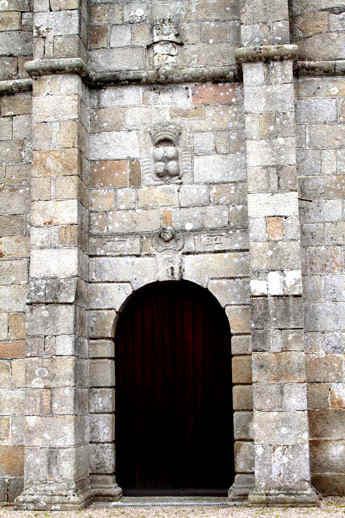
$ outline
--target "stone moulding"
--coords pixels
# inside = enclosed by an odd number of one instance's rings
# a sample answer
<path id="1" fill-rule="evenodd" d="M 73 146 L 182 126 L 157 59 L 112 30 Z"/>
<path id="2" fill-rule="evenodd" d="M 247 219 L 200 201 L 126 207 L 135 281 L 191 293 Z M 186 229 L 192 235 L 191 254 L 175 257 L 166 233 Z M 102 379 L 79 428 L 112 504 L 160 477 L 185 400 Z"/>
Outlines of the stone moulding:
<path id="1" fill-rule="evenodd" d="M 339 60 L 337 61 L 297 61 L 294 67 L 296 76 L 345 76 L 345 60 Z"/>
<path id="2" fill-rule="evenodd" d="M 79 74 L 90 87 L 95 88 L 115 84 L 121 85 L 132 84 L 141 84 L 145 85 L 156 84 L 173 84 L 193 82 L 222 82 L 226 81 L 241 82 L 242 74 L 239 66 L 235 65 L 227 67 L 209 67 L 202 69 L 187 68 L 171 71 L 132 71 L 110 72 L 97 72 L 90 70 L 80 58 L 37 60 L 25 63 L 25 69 L 31 77 L 39 77 L 44 75 L 74 73 Z M 345 76 L 345 60 L 331 61 L 307 61 L 297 60 L 294 67 L 296 77 L 309 76 Z M 283 46 L 239 48 L 236 52 L 237 63 L 274 60 L 296 59 L 296 53 L 275 53 L 266 49 L 272 49 L 286 47 L 297 47 L 294 45 L 281 45 Z M 0 80 L 0 95 L 8 95 L 32 90 L 32 79 Z"/>
<path id="3" fill-rule="evenodd" d="M 246 47 L 238 48 L 235 52 L 235 56 L 238 63 L 258 62 L 273 61 L 289 60 L 291 59 L 295 60 L 298 55 L 298 46 L 291 44 L 284 45 L 260 46 L 250 47 Z"/>
<path id="4" fill-rule="evenodd" d="M 32 88 L 32 79 L 19 79 L 17 80 L 12 80 L 0 81 L 0 95 L 15 94 L 21 92 L 30 91 Z"/>
<path id="5" fill-rule="evenodd" d="M 241 78 L 241 72 L 240 67 L 235 64 L 230 66 L 224 67 L 188 68 L 170 70 L 124 71 L 99 72 L 92 70 L 81 58 L 63 58 L 59 59 L 55 59 L 35 60 L 25 63 L 25 71 L 32 77 L 37 77 L 47 75 L 73 73 L 80 75 L 89 86 L 95 88 L 100 87 L 106 84 L 145 84 L 195 82 L 221 81 L 239 81 Z"/>

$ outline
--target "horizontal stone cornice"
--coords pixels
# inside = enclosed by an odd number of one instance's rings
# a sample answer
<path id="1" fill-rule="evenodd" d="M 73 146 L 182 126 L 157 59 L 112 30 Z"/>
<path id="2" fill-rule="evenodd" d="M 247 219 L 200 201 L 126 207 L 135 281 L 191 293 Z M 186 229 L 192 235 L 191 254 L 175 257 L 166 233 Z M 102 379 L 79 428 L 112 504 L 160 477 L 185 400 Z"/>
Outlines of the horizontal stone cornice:
<path id="1" fill-rule="evenodd" d="M 295 71 L 296 75 L 301 76 L 345 76 L 345 60 L 341 60 L 335 61 L 327 60 L 329 61 L 297 61 L 295 64 Z"/>
<path id="2" fill-rule="evenodd" d="M 25 71 L 32 77 L 37 77 L 46 75 L 57 74 L 75 73 L 81 76 L 88 85 L 92 87 L 99 87 L 108 84 L 142 84 L 171 83 L 199 82 L 216 81 L 239 81 L 241 77 L 241 72 L 239 68 L 236 64 L 224 67 L 214 67 L 173 69 L 140 71 L 127 70 L 121 71 L 96 71 L 79 58 L 64 58 L 60 59 L 51 59 L 30 61 L 25 64 Z"/>
<path id="3" fill-rule="evenodd" d="M 235 52 L 235 56 L 238 63 L 263 62 L 272 61 L 291 60 L 289 59 L 295 60 L 298 55 L 298 46 L 291 44 L 284 45 L 259 46 L 251 47 L 244 47 L 238 48 Z"/>
<path id="4" fill-rule="evenodd" d="M 30 91 L 32 88 L 32 79 L 17 79 L 19 80 L 14 80 L 0 81 L 0 95 L 15 94 L 21 92 Z"/>

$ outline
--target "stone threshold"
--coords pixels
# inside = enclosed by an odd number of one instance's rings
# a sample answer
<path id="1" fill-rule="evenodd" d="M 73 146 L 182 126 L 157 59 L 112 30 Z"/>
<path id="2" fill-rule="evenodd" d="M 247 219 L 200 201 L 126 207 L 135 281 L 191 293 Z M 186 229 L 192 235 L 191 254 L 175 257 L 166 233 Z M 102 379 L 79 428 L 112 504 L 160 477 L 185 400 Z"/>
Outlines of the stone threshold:
<path id="1" fill-rule="evenodd" d="M 200 497 L 196 496 L 184 497 L 170 497 L 172 496 L 164 497 L 146 497 L 122 497 L 120 500 L 111 502 L 107 501 L 96 501 L 89 507 L 94 509 L 105 508 L 130 507 L 169 507 L 167 506 L 176 507 L 194 506 L 198 507 L 203 506 L 209 506 L 226 507 L 238 505 L 243 505 L 244 501 L 235 502 L 231 501 L 226 497 Z"/>

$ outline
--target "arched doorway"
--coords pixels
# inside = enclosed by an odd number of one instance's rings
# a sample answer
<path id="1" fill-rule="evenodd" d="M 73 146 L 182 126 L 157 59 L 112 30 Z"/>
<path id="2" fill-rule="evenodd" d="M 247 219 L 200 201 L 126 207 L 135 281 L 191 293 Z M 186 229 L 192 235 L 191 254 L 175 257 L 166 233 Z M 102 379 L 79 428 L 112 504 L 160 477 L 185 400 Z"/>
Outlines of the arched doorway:
<path id="1" fill-rule="evenodd" d="M 188 281 L 168 281 L 154 283 L 138 290 L 129 300 L 119 318 L 115 340 L 116 392 L 116 465 L 117 481 L 127 495 L 225 495 L 234 478 L 233 447 L 233 425 L 231 387 L 230 329 L 224 310 L 209 291 Z"/>

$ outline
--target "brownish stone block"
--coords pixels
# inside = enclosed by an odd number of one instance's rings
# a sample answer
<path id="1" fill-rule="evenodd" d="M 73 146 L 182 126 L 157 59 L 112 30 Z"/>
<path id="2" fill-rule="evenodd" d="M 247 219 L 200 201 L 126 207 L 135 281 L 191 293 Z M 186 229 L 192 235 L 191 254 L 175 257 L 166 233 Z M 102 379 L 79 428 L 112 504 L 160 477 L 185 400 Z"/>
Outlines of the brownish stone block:
<path id="1" fill-rule="evenodd" d="M 117 187 L 127 187 L 128 185 L 129 177 L 128 164 L 127 160 L 107 160 L 101 161 L 92 162 L 91 167 L 91 186 L 96 188 Z"/>
<path id="2" fill-rule="evenodd" d="M 130 159 L 129 166 L 130 169 L 129 174 L 129 184 L 134 187 L 139 187 L 141 184 L 141 170 L 140 161 L 135 159 L 131 160 Z"/>
<path id="3" fill-rule="evenodd" d="M 0 358 L 3 359 L 24 358 L 25 354 L 25 342 L 23 341 L 18 341 L 16 342 L 10 342 L 0 343 Z"/>
<path id="4" fill-rule="evenodd" d="M 250 355 L 243 356 L 233 357 L 232 362 L 232 380 L 234 384 L 250 384 L 252 381 L 252 363 Z"/>
<path id="5" fill-rule="evenodd" d="M 236 84 L 230 83 L 214 84 L 208 83 L 203 85 L 194 87 L 192 90 L 192 102 L 195 104 L 232 104 L 236 101 L 238 101 L 237 88 Z"/>
<path id="6" fill-rule="evenodd" d="M 282 240 L 284 237 L 284 219 L 280 217 L 266 217 L 266 225 L 268 237 L 271 240 Z"/>
<path id="7" fill-rule="evenodd" d="M 233 410 L 253 410 L 253 390 L 252 385 L 238 385 L 233 387 Z"/>
<path id="8" fill-rule="evenodd" d="M 344 470 L 345 442 L 343 441 L 312 440 L 310 443 L 310 451 L 311 471 L 315 473 L 328 473 L 326 472 L 342 473 Z"/>
<path id="9" fill-rule="evenodd" d="M 31 113 L 32 107 L 31 94 L 24 93 L 20 94 L 5 96 L 4 95 L 0 101 L 1 103 L 1 116 L 7 116 L 16 115 L 29 114 Z"/>
<path id="10" fill-rule="evenodd" d="M 64 246 L 73 246 L 77 244 L 78 242 L 78 226 L 76 225 L 65 225 L 59 227 L 59 243 Z"/>
<path id="11" fill-rule="evenodd" d="M 76 175 L 79 173 L 80 167 L 79 161 L 80 161 L 79 153 L 77 149 L 67 149 L 63 150 L 39 151 L 33 152 L 33 177 L 48 176 L 59 176 Z"/>
<path id="12" fill-rule="evenodd" d="M 320 491 L 323 496 L 344 496 L 345 492 L 345 475 L 340 473 L 327 473 L 323 474 L 312 474 L 312 483 L 315 488 Z"/>
<path id="13" fill-rule="evenodd" d="M 203 106 L 194 106 L 194 107 L 186 109 L 180 108 L 171 108 L 170 110 L 170 114 L 171 118 L 176 119 L 176 118 L 191 119 L 201 119 L 205 118 L 205 111 Z"/>
<path id="14" fill-rule="evenodd" d="M 9 315 L 9 335 L 11 339 L 20 339 L 25 338 L 25 314 L 23 313 L 15 313 Z"/>
<path id="15" fill-rule="evenodd" d="M 107 26 L 103 26 L 93 25 L 89 27 L 89 33 L 88 38 L 89 48 L 105 48 L 108 46 L 109 32 L 109 27 Z"/>
<path id="16" fill-rule="evenodd" d="M 343 432 L 345 416 L 345 410 L 341 409 L 323 409 L 319 410 L 313 410 L 309 412 L 310 439 L 316 439 L 341 440 L 345 437 Z"/>
<path id="17" fill-rule="evenodd" d="M 22 476 L 24 471 L 24 446 L 0 446 L 0 477 L 9 476 Z"/>
<path id="18" fill-rule="evenodd" d="M 344 360 L 343 355 L 331 355 L 323 356 L 308 354 L 306 356 L 306 364 L 307 382 L 343 382 L 344 378 Z"/>
<path id="19" fill-rule="evenodd" d="M 171 226 L 172 224 L 172 212 L 169 210 L 163 210 L 162 213 L 162 225 L 165 226 Z"/>
<path id="20" fill-rule="evenodd" d="M 307 13 L 302 16 L 296 17 L 294 21 L 294 32 L 295 30 L 297 40 L 302 38 L 306 38 L 312 35 L 328 31 L 328 11 L 320 12 Z"/>
<path id="21" fill-rule="evenodd" d="M 0 441 L 4 441 L 8 440 L 9 436 L 10 428 L 10 418 L 8 417 L 0 417 Z"/>

